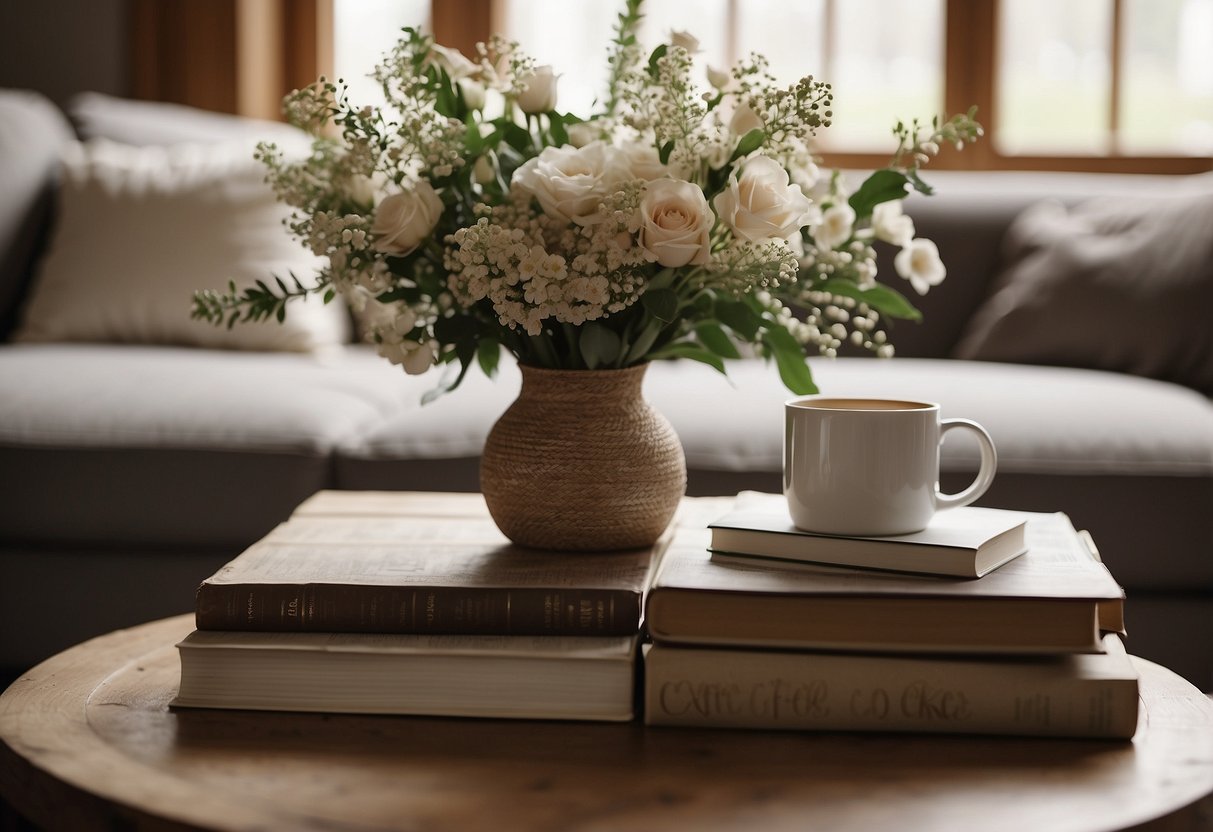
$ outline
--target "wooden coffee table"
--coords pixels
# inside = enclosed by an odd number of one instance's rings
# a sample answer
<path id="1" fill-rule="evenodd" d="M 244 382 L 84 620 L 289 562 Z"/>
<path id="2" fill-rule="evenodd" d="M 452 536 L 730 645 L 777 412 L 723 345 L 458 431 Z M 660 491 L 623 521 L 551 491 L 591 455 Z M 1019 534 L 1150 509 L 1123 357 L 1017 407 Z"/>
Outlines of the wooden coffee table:
<path id="1" fill-rule="evenodd" d="M 192 629 L 192 617 L 181 616 L 110 634 L 70 649 L 30 671 L 0 697 L 0 795 L 19 811 L 49 829 L 177 828 L 347 830 L 405 829 L 422 830 L 524 829 L 833 830 L 1106 830 L 1148 823 L 1161 828 L 1198 829 L 1213 818 L 1213 703 L 1180 677 L 1150 662 L 1136 661 L 1142 676 L 1142 725 L 1133 743 L 899 735 L 802 734 L 645 728 L 637 725 L 168 710 L 180 670 L 173 644 Z"/>

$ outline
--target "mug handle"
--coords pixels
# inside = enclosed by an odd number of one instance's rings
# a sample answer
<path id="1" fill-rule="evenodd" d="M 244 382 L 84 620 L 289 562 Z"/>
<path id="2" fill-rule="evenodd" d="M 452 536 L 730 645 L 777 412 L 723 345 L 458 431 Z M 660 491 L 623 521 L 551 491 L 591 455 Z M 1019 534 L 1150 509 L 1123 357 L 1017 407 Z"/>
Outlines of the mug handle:
<path id="1" fill-rule="evenodd" d="M 948 430 L 959 427 L 969 429 L 975 433 L 979 441 L 981 460 L 979 470 L 973 483 L 966 489 L 956 494 L 943 494 L 937 487 L 935 494 L 936 508 L 941 509 L 958 507 L 970 504 L 983 495 L 993 481 L 997 464 L 997 453 L 993 442 L 987 431 L 979 423 L 966 419 L 957 418 L 942 420 L 940 436 L 941 441 Z"/>

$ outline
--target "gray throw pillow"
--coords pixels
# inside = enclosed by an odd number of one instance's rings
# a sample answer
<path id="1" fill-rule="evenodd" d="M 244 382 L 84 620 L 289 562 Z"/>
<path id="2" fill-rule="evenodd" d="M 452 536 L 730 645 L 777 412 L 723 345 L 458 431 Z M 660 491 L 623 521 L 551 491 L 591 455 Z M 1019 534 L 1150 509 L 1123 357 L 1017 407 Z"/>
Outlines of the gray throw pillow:
<path id="1" fill-rule="evenodd" d="M 1007 233 L 1005 267 L 995 282 L 993 291 L 971 319 L 952 355 L 956 358 L 1080 367 L 1122 372 L 1176 382 L 1213 396 L 1213 192 L 1202 189 L 1169 196 L 1143 196 L 1134 200 L 1100 199 L 1068 209 L 1057 202 L 1043 202 L 1021 213 Z"/>

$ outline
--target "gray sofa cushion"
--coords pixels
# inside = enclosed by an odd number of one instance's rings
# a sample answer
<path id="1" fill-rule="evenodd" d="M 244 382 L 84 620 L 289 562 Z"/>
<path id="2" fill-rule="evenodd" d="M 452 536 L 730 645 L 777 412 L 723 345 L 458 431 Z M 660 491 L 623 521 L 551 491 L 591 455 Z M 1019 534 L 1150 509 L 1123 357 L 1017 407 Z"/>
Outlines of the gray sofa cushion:
<path id="1" fill-rule="evenodd" d="M 962 335 L 973 313 L 984 303 L 994 279 L 1005 267 L 1004 236 L 1016 217 L 1046 196 L 1069 206 L 1097 198 L 1124 205 L 1141 197 L 1213 191 L 1213 173 L 1178 177 L 1116 174 L 997 171 L 984 172 L 929 170 L 923 176 L 937 191 L 930 198 L 913 192 L 905 201 L 905 210 L 915 221 L 917 235 L 934 240 L 949 274 L 945 282 L 921 297 L 910 291 L 912 302 L 925 314 L 923 324 L 895 320 L 890 331 L 900 357 L 948 357 Z M 881 247 L 882 274 L 893 275 L 890 247 Z M 900 282 L 895 276 L 888 279 L 893 286 Z"/>
<path id="2" fill-rule="evenodd" d="M 401 373 L 373 356 L 354 350 L 352 365 L 341 351 L 329 361 L 295 354 L 241 353 L 179 348 L 88 345 L 0 345 L 0 492 L 0 540 L 111 546 L 196 547 L 243 547 L 285 517 L 298 502 L 331 482 L 331 451 L 377 426 L 401 405 L 392 383 Z"/>
<path id="3" fill-rule="evenodd" d="M 51 220 L 61 150 L 73 139 L 70 125 L 55 105 L 37 93 L 13 90 L 0 90 L 0 193 L 3 197 L 0 201 L 0 341 L 4 340 L 15 324 L 18 304 L 29 281 L 35 257 L 44 246 Z"/>
<path id="4" fill-rule="evenodd" d="M 1075 366 L 1118 371 L 1175 381 L 1213 395 L 1213 327 L 1209 326 L 1213 297 L 1213 191 L 1138 199 L 1093 201 L 1071 209 L 1050 201 L 1032 207 L 1016 220 L 1007 235 L 1008 264 L 987 301 L 975 313 L 954 353 L 959 358 Z"/>

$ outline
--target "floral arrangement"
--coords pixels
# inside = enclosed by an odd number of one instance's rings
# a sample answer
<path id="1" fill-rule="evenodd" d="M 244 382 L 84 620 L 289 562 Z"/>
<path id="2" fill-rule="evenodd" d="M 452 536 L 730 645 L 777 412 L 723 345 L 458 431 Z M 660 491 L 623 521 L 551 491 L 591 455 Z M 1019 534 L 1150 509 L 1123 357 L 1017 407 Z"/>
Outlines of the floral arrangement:
<path id="1" fill-rule="evenodd" d="M 816 393 L 806 355 L 834 356 L 845 341 L 892 356 L 883 319 L 920 317 L 903 293 L 877 279 L 876 240 L 896 245 L 895 272 L 921 294 L 946 276 L 934 243 L 918 237 L 900 202 L 911 189 L 931 193 L 917 171 L 946 144 L 962 147 L 982 133 L 972 114 L 895 127 L 892 161 L 848 194 L 841 175 L 822 173 L 813 152 L 814 134 L 831 123 L 832 87 L 809 76 L 786 88 L 777 85 L 756 54 L 727 71 L 697 70 L 695 38 L 677 31 L 645 58 L 637 41 L 640 0 L 627 0 L 609 50 L 610 91 L 587 118 L 559 111 L 558 76 L 500 36 L 480 45 L 473 61 L 410 28 L 373 73 L 388 101 L 382 109 L 348 102 L 344 87 L 322 79 L 284 100 L 288 120 L 315 137 L 310 156 L 289 161 L 270 143 L 257 149 L 277 195 L 293 208 L 289 230 L 327 262 L 314 286 L 294 280 L 195 295 L 194 316 L 220 324 L 285 316 L 288 301 L 312 293 L 342 297 L 373 314 L 372 337 L 383 355 L 412 374 L 449 367 L 436 393 L 455 388 L 474 363 L 492 375 L 503 347 L 524 364 L 563 369 L 622 368 L 657 359 L 688 358 L 725 370 L 724 360 L 740 357 L 742 348 L 774 360 L 784 384 L 795 393 Z"/>

